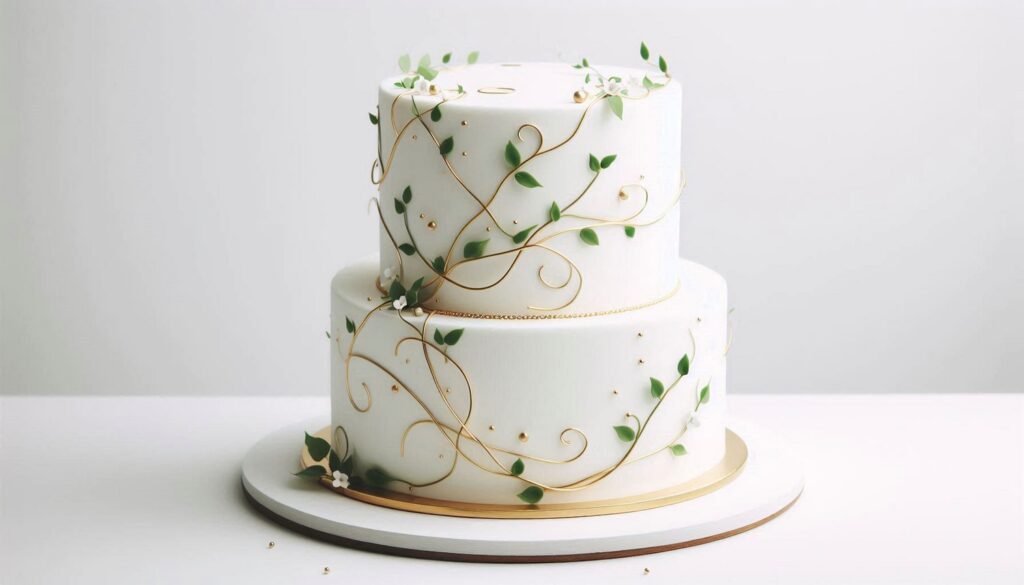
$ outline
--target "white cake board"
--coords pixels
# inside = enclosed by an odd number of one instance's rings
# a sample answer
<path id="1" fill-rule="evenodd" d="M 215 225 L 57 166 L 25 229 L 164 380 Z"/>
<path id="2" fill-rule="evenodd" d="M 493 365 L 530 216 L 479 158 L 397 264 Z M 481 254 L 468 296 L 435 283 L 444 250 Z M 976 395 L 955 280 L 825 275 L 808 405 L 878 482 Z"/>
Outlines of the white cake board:
<path id="1" fill-rule="evenodd" d="M 730 419 L 729 427 L 745 440 L 750 451 L 746 466 L 737 478 L 715 492 L 677 504 L 649 510 L 601 516 L 551 519 L 484 519 L 443 516 L 402 511 L 377 506 L 341 496 L 311 481 L 290 475 L 297 467 L 304 431 L 325 427 L 329 422 L 323 417 L 289 425 L 268 435 L 251 448 L 242 465 L 242 482 L 248 498 L 258 509 L 280 523 L 312 536 L 349 547 L 413 557 L 480 562 L 549 562 L 601 559 L 660 552 L 709 542 L 743 532 L 773 519 L 791 506 L 804 488 L 800 464 L 777 437 L 754 425 Z"/>

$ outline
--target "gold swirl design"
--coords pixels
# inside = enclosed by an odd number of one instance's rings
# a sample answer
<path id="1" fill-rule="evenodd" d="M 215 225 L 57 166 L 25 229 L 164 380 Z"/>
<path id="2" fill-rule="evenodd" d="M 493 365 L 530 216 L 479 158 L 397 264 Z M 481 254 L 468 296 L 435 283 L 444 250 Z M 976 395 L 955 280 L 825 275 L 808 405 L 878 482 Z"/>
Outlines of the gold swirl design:
<path id="1" fill-rule="evenodd" d="M 494 95 L 510 94 L 516 92 L 515 88 L 507 87 L 485 87 L 477 89 L 477 93 Z"/>

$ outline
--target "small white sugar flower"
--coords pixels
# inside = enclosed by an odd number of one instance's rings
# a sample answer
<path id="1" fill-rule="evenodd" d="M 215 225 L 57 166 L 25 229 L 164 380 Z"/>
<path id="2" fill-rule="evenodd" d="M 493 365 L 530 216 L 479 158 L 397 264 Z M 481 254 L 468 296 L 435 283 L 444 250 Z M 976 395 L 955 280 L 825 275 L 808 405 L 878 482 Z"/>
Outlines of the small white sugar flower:
<path id="1" fill-rule="evenodd" d="M 333 471 L 332 477 L 333 475 L 332 486 L 335 488 L 349 488 L 349 479 L 348 475 L 339 471 Z"/>
<path id="2" fill-rule="evenodd" d="M 403 309 L 407 306 L 407 301 L 406 296 L 403 295 L 393 302 L 393 307 L 397 310 L 401 311 Z"/>
<path id="3" fill-rule="evenodd" d="M 624 92 L 625 88 L 620 82 L 613 80 L 608 80 L 605 85 L 605 90 L 607 94 L 614 95 L 620 95 Z"/>
<path id="4" fill-rule="evenodd" d="M 383 274 L 385 282 L 392 280 L 395 276 L 394 268 L 390 266 L 384 269 Z"/>
<path id="5" fill-rule="evenodd" d="M 631 88 L 639 88 L 643 86 L 642 78 L 634 74 L 635 75 L 630 75 L 627 81 L 627 85 Z"/>
<path id="6" fill-rule="evenodd" d="M 690 413 L 686 425 L 687 430 L 697 427 L 701 426 L 701 421 L 698 413 L 695 411 Z"/>
<path id="7" fill-rule="evenodd" d="M 425 95 L 429 95 L 430 82 L 424 78 L 421 77 L 415 84 L 414 87 L 415 91 L 419 94 Z"/>

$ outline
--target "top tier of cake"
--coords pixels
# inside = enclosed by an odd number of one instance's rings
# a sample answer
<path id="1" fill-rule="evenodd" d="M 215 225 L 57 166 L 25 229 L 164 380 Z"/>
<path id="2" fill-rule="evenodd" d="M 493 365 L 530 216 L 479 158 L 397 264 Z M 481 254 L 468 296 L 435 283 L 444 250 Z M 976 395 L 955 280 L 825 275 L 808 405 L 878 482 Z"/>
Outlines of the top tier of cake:
<path id="1" fill-rule="evenodd" d="M 678 202 L 683 183 L 680 165 L 681 95 L 679 84 L 654 71 L 605 67 L 575 68 L 565 64 L 508 64 L 443 68 L 432 81 L 401 76 L 385 80 L 379 88 L 379 149 L 372 176 L 380 191 L 381 247 L 380 290 L 389 291 L 396 280 L 403 289 L 415 288 L 422 306 L 434 311 L 473 315 L 548 317 L 613 312 L 653 303 L 671 294 L 678 285 Z"/>

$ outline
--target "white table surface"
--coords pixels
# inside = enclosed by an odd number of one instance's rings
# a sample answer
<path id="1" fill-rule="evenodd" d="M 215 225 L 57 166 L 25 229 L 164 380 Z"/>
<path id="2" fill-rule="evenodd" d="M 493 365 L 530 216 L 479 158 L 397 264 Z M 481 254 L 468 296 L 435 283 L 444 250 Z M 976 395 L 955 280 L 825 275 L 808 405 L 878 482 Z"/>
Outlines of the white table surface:
<path id="1" fill-rule="evenodd" d="M 777 431 L 802 453 L 806 466 L 806 490 L 795 506 L 781 517 L 751 532 L 696 548 L 627 559 L 544 565 L 493 565 L 414 560 L 339 548 L 292 532 L 259 515 L 244 501 L 239 482 L 239 463 L 251 443 L 282 425 L 328 411 L 327 398 L 50 398 L 0 397 L 0 583 L 413 583 L 654 583 L 1024 583 L 1024 395 L 730 396 L 730 411 Z"/>

